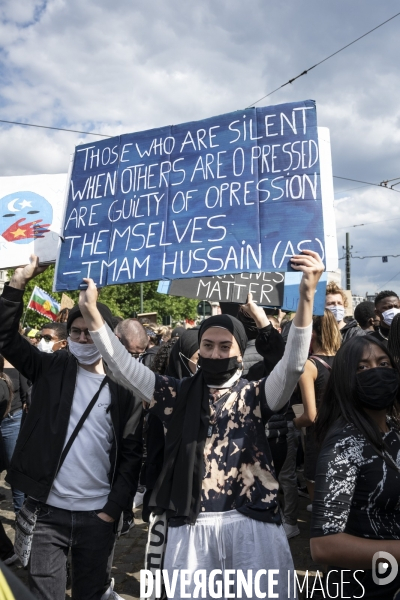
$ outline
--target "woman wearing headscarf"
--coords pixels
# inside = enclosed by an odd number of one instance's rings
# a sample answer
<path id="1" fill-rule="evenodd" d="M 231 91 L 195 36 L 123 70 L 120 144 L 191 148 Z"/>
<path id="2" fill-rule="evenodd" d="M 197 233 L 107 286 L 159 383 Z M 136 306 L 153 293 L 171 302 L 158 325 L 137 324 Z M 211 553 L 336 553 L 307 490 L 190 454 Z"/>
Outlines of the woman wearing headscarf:
<path id="1" fill-rule="evenodd" d="M 192 578 L 186 589 L 195 590 L 194 572 L 201 568 L 209 575 L 214 568 L 241 570 L 279 569 L 281 576 L 274 588 L 280 598 L 287 598 L 287 571 L 293 569 L 291 554 L 281 521 L 277 500 L 278 484 L 274 476 L 270 451 L 265 434 L 262 413 L 267 417 L 285 408 L 306 362 L 310 343 L 313 300 L 318 281 L 324 268 L 318 254 L 308 250 L 291 258 L 293 269 L 303 272 L 299 293 L 299 304 L 283 357 L 267 379 L 251 382 L 241 379 L 243 356 L 247 341 L 243 325 L 235 318 L 228 315 L 218 315 L 203 321 L 199 331 L 199 369 L 195 376 L 180 380 L 156 375 L 132 358 L 105 324 L 96 309 L 97 290 L 92 279 L 86 279 L 89 288 L 80 294 L 80 305 L 94 342 L 116 377 L 151 405 L 149 410 L 158 415 L 167 429 L 163 470 L 155 487 L 150 503 L 157 512 L 165 511 L 169 524 L 164 566 L 172 581 L 172 569 L 187 570 Z M 264 311 L 251 302 L 246 308 L 261 329 L 267 320 Z M 267 576 L 258 581 L 261 593 L 268 593 Z M 169 589 L 169 598 L 179 597 L 179 593 Z M 178 574 L 177 591 L 181 587 Z"/>
<path id="2" fill-rule="evenodd" d="M 161 346 L 152 366 L 154 372 L 162 375 L 166 374 L 179 379 L 194 375 L 197 369 L 198 347 L 198 328 L 185 330 L 182 337 L 175 337 Z M 164 429 L 162 421 L 154 414 L 150 413 L 147 418 L 146 439 L 147 454 L 141 475 L 141 480 L 146 487 L 146 491 L 143 499 L 142 514 L 142 520 L 148 523 L 151 511 L 149 503 L 155 484 L 162 470 L 164 455 Z M 162 360 L 158 360 L 159 354 L 168 351 L 168 345 L 173 345 L 169 349 L 169 360 L 165 356 Z M 159 365 L 160 369 L 156 370 Z"/>
<path id="3" fill-rule="evenodd" d="M 179 379 L 183 379 L 185 377 L 189 377 L 196 373 L 197 367 L 199 345 L 198 338 L 198 327 L 186 330 L 185 330 L 181 337 L 175 338 L 177 341 L 173 347 L 170 354 L 168 367 L 166 371 L 166 375 Z"/>

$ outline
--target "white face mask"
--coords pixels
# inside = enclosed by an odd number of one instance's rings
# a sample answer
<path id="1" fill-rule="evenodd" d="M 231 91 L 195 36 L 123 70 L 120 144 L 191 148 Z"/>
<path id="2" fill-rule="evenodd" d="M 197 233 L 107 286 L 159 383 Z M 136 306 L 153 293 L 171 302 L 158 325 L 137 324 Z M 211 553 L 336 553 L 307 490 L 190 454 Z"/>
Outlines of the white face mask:
<path id="1" fill-rule="evenodd" d="M 393 319 L 396 315 L 400 313 L 400 309 L 396 308 L 392 308 L 385 311 L 382 314 L 384 323 L 389 326 L 391 326 Z"/>
<path id="2" fill-rule="evenodd" d="M 336 306 L 327 306 L 326 308 L 331 311 L 335 318 L 335 319 L 338 323 L 342 321 L 344 317 L 345 313 L 345 310 L 343 306 L 339 305 L 334 305 Z"/>
<path id="3" fill-rule="evenodd" d="M 49 342 L 42 338 L 36 347 L 42 352 L 48 353 L 52 353 L 54 352 L 53 350 L 54 342 L 51 341 Z"/>
<path id="4" fill-rule="evenodd" d="M 83 344 L 72 341 L 69 337 L 68 341 L 68 345 L 69 349 L 73 355 L 77 358 L 78 362 L 85 365 L 89 365 L 94 363 L 98 361 L 101 357 L 100 353 L 94 344 Z"/>

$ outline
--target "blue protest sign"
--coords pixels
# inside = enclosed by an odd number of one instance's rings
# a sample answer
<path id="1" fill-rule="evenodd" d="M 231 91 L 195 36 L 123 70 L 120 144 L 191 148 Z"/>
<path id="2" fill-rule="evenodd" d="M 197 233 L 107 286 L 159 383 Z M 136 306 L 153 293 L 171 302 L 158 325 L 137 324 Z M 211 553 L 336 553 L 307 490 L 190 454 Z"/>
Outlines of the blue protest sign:
<path id="1" fill-rule="evenodd" d="M 314 101 L 307 101 L 239 111 L 199 121 L 120 136 L 76 148 L 69 187 L 62 244 L 57 265 L 55 289 L 59 291 L 78 289 L 83 277 L 92 277 L 98 285 L 231 274 L 289 270 L 289 257 L 305 248 L 316 250 L 324 257 L 324 234 L 316 108 Z"/>
<path id="2" fill-rule="evenodd" d="M 296 312 L 300 297 L 299 294 L 299 287 L 302 276 L 302 273 L 298 272 L 285 272 L 284 291 L 284 295 L 282 309 L 283 310 Z M 326 290 L 328 275 L 325 271 L 319 280 L 314 298 L 313 315 L 323 315 L 324 313 L 326 296 Z"/>

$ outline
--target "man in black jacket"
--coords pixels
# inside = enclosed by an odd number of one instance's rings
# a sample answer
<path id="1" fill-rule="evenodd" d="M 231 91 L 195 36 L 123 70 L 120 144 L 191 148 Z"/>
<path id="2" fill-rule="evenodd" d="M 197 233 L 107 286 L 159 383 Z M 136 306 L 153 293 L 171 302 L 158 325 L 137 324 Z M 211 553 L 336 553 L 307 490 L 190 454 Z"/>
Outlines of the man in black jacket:
<path id="1" fill-rule="evenodd" d="M 126 389 L 107 378 L 102 360 L 94 345 L 78 307 L 71 310 L 67 324 L 70 352 L 42 353 L 17 332 L 23 308 L 23 291 L 27 282 L 43 270 L 36 257 L 32 257 L 31 265 L 17 269 L 0 299 L 0 352 L 25 376 L 33 382 L 32 404 L 19 437 L 6 480 L 28 495 L 27 508 L 37 512 L 38 518 L 34 533 L 29 566 L 29 585 L 36 598 L 47 600 L 63 600 L 65 596 L 66 574 L 66 558 L 70 547 L 72 562 L 72 595 L 77 600 L 96 600 L 119 597 L 108 591 L 110 579 L 110 558 L 115 540 L 116 527 L 122 511 L 136 490 L 142 457 L 142 406 Z M 61 455 L 78 422 L 103 382 L 100 393 L 60 467 Z M 112 315 L 107 307 L 99 303 L 99 309 L 106 322 L 111 324 Z"/>

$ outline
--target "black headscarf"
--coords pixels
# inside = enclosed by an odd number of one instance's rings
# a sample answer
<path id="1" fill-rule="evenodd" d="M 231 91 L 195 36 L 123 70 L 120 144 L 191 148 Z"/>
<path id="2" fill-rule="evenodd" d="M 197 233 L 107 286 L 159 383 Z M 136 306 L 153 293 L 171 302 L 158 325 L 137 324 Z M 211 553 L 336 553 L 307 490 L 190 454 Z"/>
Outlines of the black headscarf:
<path id="1" fill-rule="evenodd" d="M 170 354 L 168 366 L 166 374 L 177 379 L 182 379 L 191 375 L 188 363 L 188 361 L 199 348 L 198 337 L 198 328 L 185 330 L 184 334 L 179 338 L 173 347 Z"/>
<path id="2" fill-rule="evenodd" d="M 226 329 L 234 336 L 239 346 L 242 356 L 244 354 L 248 340 L 244 326 L 237 318 L 227 314 L 223 314 L 210 317 L 207 319 L 203 320 L 198 333 L 199 345 L 202 337 L 207 330 L 212 327 L 218 327 Z"/>
<path id="3" fill-rule="evenodd" d="M 187 377 L 182 380 L 165 440 L 164 462 L 161 474 L 156 483 L 149 504 L 156 512 L 167 512 L 167 518 L 173 518 L 176 525 L 187 524 L 194 524 L 200 511 L 202 485 L 204 474 L 204 448 L 207 435 L 210 414 L 209 403 L 209 391 L 204 379 L 201 369 L 192 377 Z M 222 327 L 230 331 L 237 341 L 242 354 L 246 348 L 247 338 L 242 324 L 235 318 L 228 315 L 218 315 L 204 320 L 198 332 L 198 344 L 205 331 L 211 327 Z"/>
<path id="4" fill-rule="evenodd" d="M 184 334 L 186 330 L 184 327 L 178 326 L 173 329 L 171 334 L 171 338 L 178 337 L 180 337 Z"/>

